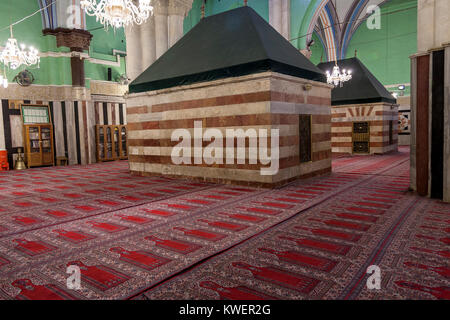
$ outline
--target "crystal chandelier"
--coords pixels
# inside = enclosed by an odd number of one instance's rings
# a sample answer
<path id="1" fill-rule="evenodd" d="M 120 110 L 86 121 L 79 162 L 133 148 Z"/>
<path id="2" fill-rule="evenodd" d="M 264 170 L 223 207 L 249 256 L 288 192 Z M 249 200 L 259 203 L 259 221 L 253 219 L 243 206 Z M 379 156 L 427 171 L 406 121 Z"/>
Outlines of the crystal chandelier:
<path id="1" fill-rule="evenodd" d="M 336 64 L 333 68 L 333 73 L 332 71 L 331 75 L 329 71 L 326 72 L 327 76 L 327 83 L 329 84 L 333 84 L 336 88 L 339 84 L 341 88 L 342 86 L 343 88 L 343 83 L 348 81 L 353 78 L 352 77 L 351 70 L 347 71 L 346 72 L 345 68 L 341 74 L 340 69 L 338 65 Z"/>
<path id="2" fill-rule="evenodd" d="M 25 44 L 21 44 L 20 49 L 17 41 L 13 36 L 12 25 L 10 27 L 10 37 L 7 42 L 5 47 L 0 54 L 0 61 L 7 67 L 14 70 L 18 68 L 22 65 L 30 66 L 36 64 L 40 63 L 40 58 L 37 50 L 32 47 L 30 47 L 27 52 Z"/>
<path id="3" fill-rule="evenodd" d="M 111 26 L 114 28 L 118 28 L 132 24 L 137 24 L 139 25 L 143 23 L 149 18 L 153 11 L 153 7 L 151 5 L 151 0 L 83 0 L 80 3 L 82 7 L 89 16 L 96 16 L 97 21 L 98 21 L 106 27 Z M 134 3 L 138 1 L 139 5 Z"/>

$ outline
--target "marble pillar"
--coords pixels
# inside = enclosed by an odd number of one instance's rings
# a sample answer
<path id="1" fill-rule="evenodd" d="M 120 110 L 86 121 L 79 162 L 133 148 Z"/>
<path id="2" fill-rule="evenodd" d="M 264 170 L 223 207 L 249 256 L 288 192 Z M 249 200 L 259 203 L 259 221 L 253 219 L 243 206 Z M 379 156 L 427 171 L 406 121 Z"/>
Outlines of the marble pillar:
<path id="1" fill-rule="evenodd" d="M 168 8 L 166 3 L 160 1 L 155 7 L 154 11 L 155 27 L 155 35 L 156 59 L 157 59 L 168 50 L 169 46 L 168 31 Z"/>
<path id="2" fill-rule="evenodd" d="M 169 35 L 168 33 L 169 41 L 169 47 L 173 46 L 183 35 L 183 23 L 186 12 L 186 8 L 177 6 L 171 5 L 168 10 L 168 25 L 169 31 L 168 29 Z"/>
<path id="3" fill-rule="evenodd" d="M 145 23 L 140 26 L 140 47 L 142 54 L 142 62 L 141 66 L 142 70 L 147 69 L 156 59 L 155 36 L 155 21 L 154 17 L 150 17 Z"/>
<path id="4" fill-rule="evenodd" d="M 442 45 L 450 40 L 450 19 L 447 18 L 450 11 L 450 1 L 446 0 L 418 0 L 418 52 L 424 52 L 430 49 L 441 47 Z"/>
<path id="5" fill-rule="evenodd" d="M 416 174 L 417 170 L 416 165 L 416 124 L 417 102 L 417 60 L 415 57 L 411 57 L 411 83 L 410 92 L 411 103 L 410 101 L 411 109 L 411 113 L 410 124 L 413 129 L 411 131 L 410 154 L 410 190 L 417 190 L 416 187 L 417 183 L 416 178 Z"/>
<path id="6" fill-rule="evenodd" d="M 282 20 L 281 9 L 282 9 L 281 0 L 269 0 L 269 22 L 272 26 L 275 29 L 280 33 L 282 32 L 281 27 L 281 18 Z"/>
<path id="7" fill-rule="evenodd" d="M 433 154 L 430 149 L 435 140 L 432 140 L 435 128 L 431 121 L 437 117 L 432 112 L 436 102 L 439 106 L 441 93 L 436 86 L 440 86 L 441 78 L 434 72 L 441 72 L 445 75 L 444 82 L 444 100 L 443 167 L 443 200 L 450 203 L 450 91 L 449 87 L 450 79 L 450 54 L 449 50 L 450 42 L 450 23 L 448 16 L 450 9 L 450 0 L 418 0 L 418 53 L 411 57 L 412 62 L 411 67 L 412 74 L 411 81 L 411 110 L 412 114 L 411 157 L 411 188 L 421 195 L 435 196 L 439 195 L 440 181 L 434 183 L 433 170 L 432 163 L 441 162 L 439 152 Z M 439 61 L 434 61 L 435 54 L 444 50 L 444 65 Z M 437 132 L 437 138 L 442 136 Z M 438 97 L 433 96 L 437 91 Z M 438 70 L 435 68 L 443 68 Z"/>
<path id="8" fill-rule="evenodd" d="M 133 80 L 142 73 L 143 69 L 142 64 L 142 52 L 141 48 L 140 27 L 138 26 L 130 26 L 125 28 L 126 40 L 127 58 L 126 56 L 127 72 L 127 76 L 132 80 Z"/>
<path id="9" fill-rule="evenodd" d="M 57 27 L 61 28 L 76 29 L 86 29 L 85 18 L 85 14 L 84 10 L 80 7 L 80 0 L 56 0 L 57 23 Z"/>
<path id="10" fill-rule="evenodd" d="M 290 0 L 269 0 L 269 22 L 272 26 L 275 29 L 287 39 L 291 38 L 290 37 Z"/>
<path id="11" fill-rule="evenodd" d="M 290 38 L 290 0 L 281 0 L 281 18 L 282 16 L 281 23 L 281 33 L 288 41 Z"/>
<path id="12" fill-rule="evenodd" d="M 443 182 L 444 188 L 443 193 L 445 202 L 450 202 L 450 43 L 447 43 L 445 50 L 445 66 L 444 73 L 445 71 L 444 88 L 444 184 Z"/>
<path id="13" fill-rule="evenodd" d="M 4 126 L 3 116 L 3 112 L 1 103 L 1 99 L 0 102 L 0 108 L 1 106 L 0 113 L 0 150 L 4 150 L 6 148 L 5 143 Z"/>
<path id="14" fill-rule="evenodd" d="M 154 15 L 142 25 L 134 25 L 125 29 L 127 45 L 127 75 L 132 81 L 143 72 L 183 36 L 183 22 L 186 15 L 192 7 L 193 0 L 153 0 L 154 11 Z"/>

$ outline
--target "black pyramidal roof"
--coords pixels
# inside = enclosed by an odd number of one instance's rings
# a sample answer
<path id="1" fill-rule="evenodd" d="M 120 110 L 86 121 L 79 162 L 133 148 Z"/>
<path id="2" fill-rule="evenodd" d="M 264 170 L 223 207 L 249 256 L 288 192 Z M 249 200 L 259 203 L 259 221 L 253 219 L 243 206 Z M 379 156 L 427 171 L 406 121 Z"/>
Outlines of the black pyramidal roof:
<path id="1" fill-rule="evenodd" d="M 343 87 L 338 86 L 332 90 L 332 105 L 362 104 L 366 103 L 383 102 L 396 104 L 396 100 L 392 95 L 375 77 L 357 57 L 336 61 L 341 70 L 352 70 L 352 79 L 344 83 Z M 334 60 L 333 62 L 321 63 L 317 66 L 324 72 L 328 71 L 331 73 L 335 64 Z"/>
<path id="2" fill-rule="evenodd" d="M 326 81 L 323 72 L 307 59 L 287 40 L 272 27 L 250 7 L 245 6 L 203 19 L 181 39 L 130 84 L 129 91 L 133 93 L 143 92 L 206 81 L 239 76 L 268 71 L 272 71 L 316 81 Z"/>

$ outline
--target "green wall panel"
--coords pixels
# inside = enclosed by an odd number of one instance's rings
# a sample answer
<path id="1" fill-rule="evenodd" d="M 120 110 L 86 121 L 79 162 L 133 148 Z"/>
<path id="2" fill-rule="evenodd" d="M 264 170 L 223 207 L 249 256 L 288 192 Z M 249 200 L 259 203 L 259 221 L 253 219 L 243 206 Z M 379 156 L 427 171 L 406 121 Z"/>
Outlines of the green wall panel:
<path id="1" fill-rule="evenodd" d="M 112 55 L 114 49 L 125 52 L 126 48 L 124 31 L 122 28 L 115 30 L 111 28 L 106 31 L 101 24 L 96 21 L 95 17 L 86 16 L 86 22 L 87 30 L 93 34 L 89 54 L 93 58 L 109 61 L 116 61 L 116 57 Z M 19 42 L 36 48 L 42 53 L 52 52 L 56 53 L 65 52 L 70 52 L 69 48 L 63 47 L 57 48 L 56 43 L 56 38 L 53 36 L 44 36 L 42 33 L 42 21 L 41 14 L 38 13 L 25 21 L 13 27 L 14 36 Z M 42 57 L 39 70 L 34 66 L 26 68 L 32 72 L 35 77 L 35 84 L 44 85 L 72 85 L 71 74 L 70 57 Z M 3 0 L 0 3 L 0 29 L 7 27 L 10 22 L 14 22 L 40 9 L 37 0 L 31 0 L 9 1 Z M 107 72 L 108 66 L 103 64 L 95 64 L 85 61 L 85 71 L 86 77 L 97 80 L 107 80 Z M 113 80 L 119 75 L 125 73 L 125 65 L 124 58 L 121 58 L 121 67 L 112 67 L 113 71 Z M 0 31 L 0 46 L 4 46 L 9 36 L 9 29 Z M 25 69 L 22 67 L 17 70 L 7 70 L 8 81 L 13 83 L 13 79 L 19 71 Z"/>
<path id="2" fill-rule="evenodd" d="M 97 22 L 95 17 L 87 16 L 86 14 L 86 28 L 93 36 L 91 43 L 91 51 L 104 54 L 112 55 L 112 50 L 114 49 L 126 52 L 126 45 L 124 29 L 122 28 L 115 29 L 110 27 L 107 31 L 99 22 Z"/>
<path id="3" fill-rule="evenodd" d="M 399 84 L 405 84 L 410 82 L 410 61 L 409 56 L 417 52 L 417 0 L 392 0 L 381 7 L 381 29 L 377 30 L 372 30 L 368 29 L 367 24 L 363 22 L 358 28 L 350 41 L 347 51 L 346 57 L 353 57 L 356 49 L 357 51 L 357 56 L 368 68 L 384 85 Z"/>
<path id="4" fill-rule="evenodd" d="M 324 47 L 320 39 L 314 31 L 312 38 L 314 40 L 314 44 L 311 47 L 312 54 L 311 57 L 311 61 L 316 65 L 320 63 L 320 62 L 324 62 L 327 61 L 327 55 Z"/>
<path id="5" fill-rule="evenodd" d="M 243 6 L 245 0 L 210 0 L 206 2 L 205 11 L 205 16 L 209 16 L 237 8 Z M 201 17 L 201 8 L 204 0 L 194 0 L 192 8 L 189 12 L 187 16 L 184 20 L 184 33 L 186 33 L 196 25 L 200 21 Z M 248 0 L 248 5 L 252 8 L 267 21 L 269 21 L 269 13 L 268 0 Z"/>
<path id="6" fill-rule="evenodd" d="M 291 42 L 296 48 L 300 49 L 305 48 L 305 46 L 307 31 L 306 31 L 308 27 L 315 9 L 317 5 L 317 0 L 291 0 L 290 4 L 291 12 Z"/>

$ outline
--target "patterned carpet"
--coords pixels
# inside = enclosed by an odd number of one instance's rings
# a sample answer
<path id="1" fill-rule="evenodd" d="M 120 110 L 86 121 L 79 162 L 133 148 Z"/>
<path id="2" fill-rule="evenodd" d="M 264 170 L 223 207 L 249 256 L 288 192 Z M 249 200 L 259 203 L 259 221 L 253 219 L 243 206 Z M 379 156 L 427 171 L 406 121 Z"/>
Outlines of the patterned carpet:
<path id="1" fill-rule="evenodd" d="M 83 166 L 32 169 L 22 172 L 0 173 L 0 299 L 376 299 L 450 299 L 449 262 L 450 205 L 419 197 L 407 192 L 409 181 L 409 149 L 403 148 L 396 154 L 380 156 L 341 157 L 333 160 L 334 173 L 328 176 L 298 181 L 277 190 L 269 190 L 200 183 L 156 177 L 148 178 L 129 176 L 127 161 Z M 79 265 L 82 273 L 82 289 L 69 291 L 66 286 L 68 265 Z M 367 267 L 375 265 L 381 269 L 381 290 L 367 290 Z"/>

